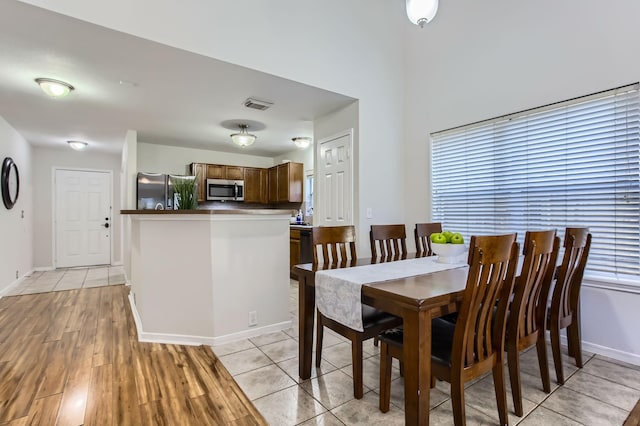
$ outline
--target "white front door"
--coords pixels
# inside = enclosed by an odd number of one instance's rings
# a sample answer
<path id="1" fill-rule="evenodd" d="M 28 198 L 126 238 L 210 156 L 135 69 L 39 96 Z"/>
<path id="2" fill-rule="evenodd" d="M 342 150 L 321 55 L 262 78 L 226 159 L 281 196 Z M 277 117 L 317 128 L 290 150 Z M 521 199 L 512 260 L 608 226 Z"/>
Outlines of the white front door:
<path id="1" fill-rule="evenodd" d="M 56 267 L 69 267 L 111 264 L 111 238 L 111 172 L 57 169 L 55 173 L 55 227 Z"/>
<path id="2" fill-rule="evenodd" d="M 349 131 L 333 137 L 320 141 L 319 146 L 317 174 L 318 178 L 317 205 L 314 221 L 314 225 L 330 226 L 353 225 L 353 186 L 351 149 L 352 141 L 352 133 Z"/>

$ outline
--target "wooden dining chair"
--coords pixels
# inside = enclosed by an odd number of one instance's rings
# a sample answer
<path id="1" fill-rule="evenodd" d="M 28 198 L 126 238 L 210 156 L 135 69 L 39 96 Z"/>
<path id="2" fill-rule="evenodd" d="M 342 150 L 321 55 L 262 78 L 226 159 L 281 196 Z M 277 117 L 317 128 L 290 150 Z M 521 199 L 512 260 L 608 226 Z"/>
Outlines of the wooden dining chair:
<path id="1" fill-rule="evenodd" d="M 480 376 L 489 371 L 493 372 L 495 391 L 501 425 L 508 425 L 506 389 L 504 370 L 504 339 L 508 304 L 513 289 L 518 259 L 519 245 L 515 242 L 516 234 L 476 237 L 466 285 L 457 323 L 453 323 L 437 318 L 432 320 L 432 353 L 431 364 L 432 386 L 436 377 L 451 383 L 451 397 L 455 425 L 465 425 L 464 383 Z M 381 349 L 380 372 L 380 411 L 387 412 L 389 408 L 391 367 L 392 357 L 403 359 L 403 333 L 401 329 L 394 329 L 380 334 Z"/>
<path id="2" fill-rule="evenodd" d="M 389 260 L 396 260 L 406 256 L 407 252 L 406 243 L 406 232 L 404 224 L 395 224 L 391 225 L 371 225 L 370 234 L 370 241 L 372 256 L 375 258 L 380 257 Z"/>
<path id="3" fill-rule="evenodd" d="M 356 235 L 354 226 L 327 226 L 312 228 L 313 261 L 317 264 L 321 263 L 328 264 L 340 264 L 348 261 L 357 259 L 356 250 Z"/>
<path id="4" fill-rule="evenodd" d="M 553 280 L 560 242 L 555 230 L 544 231 L 526 232 L 523 249 L 524 259 L 520 274 L 516 279 L 513 299 L 509 308 L 505 341 L 511 387 L 515 414 L 521 417 L 523 413 L 519 358 L 519 353 L 536 344 L 539 365 L 543 387 L 546 393 L 550 392 L 550 384 L 545 336 L 547 312 L 547 303 L 550 285 Z"/>
<path id="5" fill-rule="evenodd" d="M 590 248 L 592 236 L 587 228 L 566 228 L 564 239 L 564 251 L 563 260 L 559 270 L 548 310 L 548 321 L 547 326 L 550 332 L 552 351 L 558 384 L 564 384 L 564 378 L 560 345 L 560 330 L 566 327 L 567 331 L 568 354 L 575 359 L 577 367 L 583 368 L 580 324 L 579 299 L 580 290 Z"/>
<path id="6" fill-rule="evenodd" d="M 438 233 L 442 232 L 442 228 L 441 223 L 416 223 L 414 230 L 414 234 L 417 256 L 432 256 L 433 254 L 430 237 L 434 233 Z"/>
<path id="7" fill-rule="evenodd" d="M 363 396 L 363 341 L 376 337 L 382 331 L 402 325 L 402 318 L 378 310 L 363 303 L 362 307 L 363 331 L 354 330 L 330 318 L 326 317 L 317 309 L 316 352 L 316 367 L 320 367 L 322 354 L 323 334 L 324 326 L 328 328 L 350 340 L 352 345 L 352 366 L 354 385 L 354 397 L 360 400 Z M 314 256 L 314 262 L 319 263 L 319 253 L 321 253 L 324 265 L 346 265 L 349 256 L 351 261 L 356 260 L 355 231 L 354 226 L 333 226 L 331 227 L 313 227 L 312 232 L 312 241 Z"/>

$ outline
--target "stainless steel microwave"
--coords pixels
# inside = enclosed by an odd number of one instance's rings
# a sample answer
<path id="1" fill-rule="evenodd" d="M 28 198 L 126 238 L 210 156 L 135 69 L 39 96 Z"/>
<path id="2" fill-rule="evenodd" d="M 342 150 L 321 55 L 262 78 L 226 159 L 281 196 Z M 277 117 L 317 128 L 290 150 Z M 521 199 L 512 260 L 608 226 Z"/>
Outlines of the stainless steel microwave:
<path id="1" fill-rule="evenodd" d="M 244 181 L 215 179 L 207 179 L 206 184 L 206 199 L 209 201 L 224 201 L 228 200 L 235 201 L 244 201 Z"/>

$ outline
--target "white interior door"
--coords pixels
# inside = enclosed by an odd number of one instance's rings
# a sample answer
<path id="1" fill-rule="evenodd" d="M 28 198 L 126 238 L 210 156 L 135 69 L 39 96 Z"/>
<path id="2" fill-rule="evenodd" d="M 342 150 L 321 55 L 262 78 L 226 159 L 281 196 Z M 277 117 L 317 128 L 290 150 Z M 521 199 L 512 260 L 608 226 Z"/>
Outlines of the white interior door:
<path id="1" fill-rule="evenodd" d="M 314 224 L 328 226 L 353 225 L 353 186 L 351 149 L 352 141 L 351 131 L 319 142 L 319 147 L 317 173 L 318 179 L 318 187 L 317 196 L 318 204 L 316 210 L 318 215 L 314 217 Z"/>
<path id="2" fill-rule="evenodd" d="M 110 172 L 59 169 L 55 171 L 55 227 L 56 267 L 69 267 L 110 264 L 111 260 L 111 176 Z"/>

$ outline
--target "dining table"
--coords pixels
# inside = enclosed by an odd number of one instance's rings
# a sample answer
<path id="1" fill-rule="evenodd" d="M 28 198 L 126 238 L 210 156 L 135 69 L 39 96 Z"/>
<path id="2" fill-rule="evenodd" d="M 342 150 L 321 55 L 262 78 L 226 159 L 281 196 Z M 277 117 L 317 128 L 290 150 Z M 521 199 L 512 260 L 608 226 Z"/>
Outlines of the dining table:
<path id="1" fill-rule="evenodd" d="M 431 364 L 431 319 L 457 311 L 462 300 L 468 272 L 466 264 L 454 268 L 396 279 L 366 283 L 362 285 L 361 292 L 362 303 L 403 318 L 404 338 L 403 345 L 405 397 L 405 425 L 429 425 L 429 412 Z M 420 255 L 407 255 L 398 259 L 370 258 L 349 260 L 345 262 L 334 264 L 317 264 L 311 263 L 295 265 L 294 270 L 299 282 L 299 377 L 304 380 L 311 377 L 314 324 L 314 317 L 316 306 L 316 274 L 321 271 L 340 268 L 351 268 L 388 261 L 394 261 L 417 257 Z"/>

